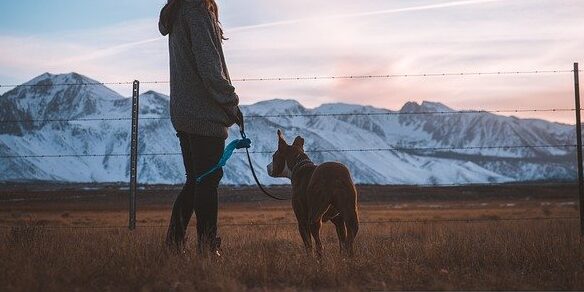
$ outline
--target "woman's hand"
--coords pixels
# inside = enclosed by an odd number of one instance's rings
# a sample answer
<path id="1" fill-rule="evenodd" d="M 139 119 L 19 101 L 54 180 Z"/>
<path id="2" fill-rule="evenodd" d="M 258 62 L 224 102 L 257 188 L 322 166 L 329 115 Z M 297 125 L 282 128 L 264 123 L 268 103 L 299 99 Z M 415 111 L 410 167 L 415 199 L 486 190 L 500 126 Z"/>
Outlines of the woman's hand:
<path id="1" fill-rule="evenodd" d="M 242 113 L 239 107 L 238 106 L 234 106 L 226 109 L 226 112 L 230 120 L 231 121 L 239 126 L 241 131 L 244 131 L 244 118 Z"/>

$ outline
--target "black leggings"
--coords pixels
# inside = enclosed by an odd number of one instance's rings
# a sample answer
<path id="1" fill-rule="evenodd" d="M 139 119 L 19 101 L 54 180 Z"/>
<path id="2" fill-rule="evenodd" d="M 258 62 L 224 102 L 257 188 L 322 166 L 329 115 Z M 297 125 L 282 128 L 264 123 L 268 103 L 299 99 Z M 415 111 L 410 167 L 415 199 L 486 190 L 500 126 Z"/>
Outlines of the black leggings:
<path id="1" fill-rule="evenodd" d="M 201 183 L 196 183 L 196 177 L 204 173 L 214 166 L 220 160 L 225 144 L 225 140 L 221 138 L 201 136 L 182 132 L 176 134 L 179 138 L 186 172 L 187 180 L 182 190 L 175 201 L 166 240 L 168 245 L 178 247 L 184 244 L 188 224 L 194 211 L 196 216 L 198 243 L 198 247 L 201 252 L 206 244 L 212 249 L 217 248 L 220 243 L 217 237 L 218 198 L 217 189 L 223 174 L 223 170 L 219 169 L 210 175 L 205 177 Z"/>

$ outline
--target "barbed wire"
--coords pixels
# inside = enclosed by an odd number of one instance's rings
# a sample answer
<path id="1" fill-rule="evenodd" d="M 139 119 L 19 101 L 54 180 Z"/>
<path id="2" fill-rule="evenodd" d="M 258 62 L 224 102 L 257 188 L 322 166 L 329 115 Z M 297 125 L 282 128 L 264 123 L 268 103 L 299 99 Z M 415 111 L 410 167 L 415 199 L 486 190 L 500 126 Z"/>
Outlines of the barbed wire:
<path id="1" fill-rule="evenodd" d="M 549 108 L 547 109 L 517 109 L 513 110 L 509 109 L 495 110 L 472 110 L 450 111 L 430 111 L 408 112 L 381 112 L 365 113 L 359 112 L 337 113 L 294 114 L 272 114 L 262 115 L 252 114 L 244 116 L 246 119 L 269 118 L 307 117 L 334 117 L 357 116 L 385 116 L 418 115 L 430 115 L 483 114 L 508 113 L 526 113 L 531 112 L 535 113 L 546 112 L 573 112 L 577 109 L 569 108 Z M 62 119 L 35 119 L 13 120 L 0 120 L 0 124 L 13 123 L 28 123 L 61 122 L 82 122 L 105 121 L 130 121 L 133 119 L 129 117 L 111 117 L 109 118 L 84 118 Z M 138 120 L 170 120 L 170 117 L 142 117 Z"/>
<path id="2" fill-rule="evenodd" d="M 0 120 L 0 124 L 11 123 L 30 123 L 55 122 L 81 122 L 104 121 L 124 121 L 133 120 L 130 118 L 82 118 L 80 119 L 36 119 L 14 120 Z"/>
<path id="3" fill-rule="evenodd" d="M 110 192 L 110 194 L 104 195 L 89 195 L 57 196 L 47 196 L 27 198 L 21 197 L 13 197 L 6 199 L 0 199 L 0 203 L 43 201 L 60 201 L 93 198 L 116 197 L 118 193 L 128 191 L 130 187 L 121 182 L 128 179 L 124 178 L 118 183 L 113 186 L 86 188 L 82 187 L 77 189 L 50 188 L 38 189 L 4 189 L 0 188 L 0 195 L 24 195 L 54 193 L 64 194 L 65 193 L 93 193 Z M 441 184 L 437 183 L 433 184 L 414 184 L 410 183 L 394 184 L 388 184 L 382 185 L 383 187 L 404 189 L 419 188 L 471 188 L 482 187 L 486 188 L 525 187 L 577 187 L 577 182 L 566 181 L 518 181 L 496 182 L 478 182 L 456 183 Z M 163 189 L 164 192 L 177 192 L 182 189 L 182 185 L 171 185 L 170 188 Z M 239 185 L 236 187 L 251 188 L 256 188 L 253 183 L 248 185 Z M 270 187 L 281 188 L 289 187 L 289 185 L 273 185 Z M 235 188 L 231 185 L 222 185 L 222 188 L 229 189 Z M 141 188 L 141 190 L 146 192 L 153 191 L 153 189 Z M 365 184 L 361 185 L 357 183 L 357 187 L 368 187 L 369 185 Z M 160 189 L 156 191 L 160 194 Z"/>
<path id="4" fill-rule="evenodd" d="M 535 149 L 558 148 L 567 148 L 578 147 L 574 144 L 561 144 L 557 145 L 513 145 L 491 146 L 472 146 L 460 147 L 456 146 L 436 147 L 403 147 L 381 148 L 353 149 L 310 149 L 303 151 L 307 153 L 333 153 L 337 152 L 341 153 L 348 152 L 366 152 L 405 151 L 429 151 L 462 150 L 479 150 L 514 149 Z M 28 155 L 12 155 L 0 156 L 0 158 L 6 159 L 15 158 L 60 158 L 83 157 L 127 157 L 131 154 L 121 153 L 113 153 L 111 154 L 50 154 Z M 178 156 L 183 154 L 179 152 L 162 152 L 158 153 L 141 153 L 137 156 Z M 250 154 L 270 154 L 275 152 L 275 150 L 267 150 L 263 151 L 249 151 Z M 243 151 L 236 151 L 235 154 L 243 154 Z"/>
<path id="5" fill-rule="evenodd" d="M 580 217 L 568 216 L 556 217 L 530 217 L 508 218 L 463 218 L 441 219 L 425 219 L 403 220 L 402 219 L 392 220 L 360 221 L 359 224 L 367 225 L 388 224 L 417 224 L 440 223 L 480 223 L 503 222 L 542 221 L 552 221 L 575 220 L 579 220 Z M 127 229 L 129 226 L 61 226 L 57 225 L 53 226 L 43 225 L 0 225 L 0 229 L 10 229 L 17 228 L 21 226 L 46 230 L 106 230 Z M 291 222 L 283 222 L 261 223 L 249 222 L 251 223 L 228 223 L 218 224 L 219 227 L 259 227 L 282 226 L 295 226 L 299 223 Z M 168 225 L 136 225 L 137 229 L 163 229 L 168 228 Z M 194 228 L 194 226 L 189 226 L 189 228 Z"/>
<path id="6" fill-rule="evenodd" d="M 573 187 L 577 186 L 577 182 L 555 181 L 557 182 L 517 181 L 511 181 L 507 182 L 502 182 L 490 183 L 478 182 L 458 183 L 438 184 L 440 183 L 432 184 L 396 184 L 384 185 L 393 188 L 434 188 L 438 187 L 442 188 L 451 187 L 456 188 L 473 187 L 512 187 L 531 186 L 535 185 L 540 186 L 563 187 L 573 186 Z"/>
<path id="7" fill-rule="evenodd" d="M 290 81 L 313 80 L 324 80 L 347 79 L 361 80 L 362 79 L 382 79 L 395 78 L 418 77 L 440 77 L 463 76 L 478 76 L 501 75 L 522 75 L 545 74 L 550 74 L 573 73 L 575 70 L 532 70 L 528 71 L 499 71 L 477 72 L 457 72 L 435 73 L 390 74 L 351 75 L 309 76 L 268 77 L 238 78 L 231 80 L 234 82 L 246 82 L 269 81 Z M 118 81 L 116 82 L 60 83 L 44 84 L 0 84 L 0 88 L 33 87 L 70 86 L 92 86 L 115 85 L 132 85 L 134 81 Z M 155 80 L 139 82 L 142 84 L 170 84 L 169 80 Z M 583 70 L 577 70 L 580 72 Z"/>
<path id="8" fill-rule="evenodd" d="M 324 117 L 347 116 L 383 116 L 406 115 L 439 115 L 472 114 L 499 113 L 515 113 L 538 112 L 565 112 L 576 111 L 576 109 L 564 108 L 554 108 L 552 109 L 531 109 L 503 110 L 472 110 L 450 111 L 430 111 L 408 112 L 385 112 L 363 113 L 328 113 L 306 114 L 285 114 L 263 115 L 250 115 L 244 117 L 246 118 L 269 118 L 292 117 Z"/>
<path id="9" fill-rule="evenodd" d="M 126 157 L 131 155 L 129 154 L 119 154 L 113 153 L 111 154 L 51 154 L 29 155 L 12 155 L 0 156 L 1 159 L 20 158 L 69 158 L 92 157 Z"/>
<path id="10" fill-rule="evenodd" d="M 577 109 L 565 108 L 555 108 L 553 109 L 528 109 L 506 110 L 473 110 L 451 111 L 430 111 L 408 112 L 385 112 L 363 113 L 356 112 L 348 113 L 327 113 L 305 114 L 276 114 L 268 115 L 245 115 L 245 119 L 254 118 L 276 118 L 299 117 L 326 117 L 349 116 L 386 116 L 409 115 L 446 115 L 465 114 L 508 113 L 544 112 L 573 112 Z M 170 117 L 149 117 L 145 118 L 138 118 L 142 120 L 163 120 L 170 119 Z"/>
<path id="11" fill-rule="evenodd" d="M 425 150 L 429 151 L 434 150 L 434 151 L 443 150 L 471 150 L 494 149 L 510 149 L 539 148 L 567 148 L 578 147 L 574 144 L 563 144 L 559 145 L 521 145 L 499 146 L 480 146 L 458 147 L 405 147 L 383 148 L 353 149 L 310 149 L 303 151 L 306 153 L 314 153 L 349 152 L 373 152 L 396 151 L 418 151 Z M 169 152 L 167 153 L 152 153 L 140 154 L 140 156 L 172 156 L 183 155 L 179 152 Z M 267 150 L 265 151 L 249 151 L 250 154 L 272 154 L 277 150 Z M 242 151 L 236 151 L 235 154 L 246 153 Z"/>
<path id="12" fill-rule="evenodd" d="M 90 195 L 84 194 L 86 195 L 80 195 L 61 197 L 54 197 L 46 198 L 42 197 L 34 198 L 16 198 L 4 199 L 0 200 L 0 203 L 13 203 L 24 202 L 47 201 L 62 201 L 75 200 L 86 199 L 107 198 L 108 196 L 107 194 L 97 195 Z M 8 194 L 12 195 L 17 194 L 32 194 L 30 193 L 36 194 L 41 193 L 45 191 L 1 191 L 0 189 L 0 194 Z M 47 191 L 45 192 L 74 193 L 91 192 L 88 190 L 51 190 L 53 191 Z"/>
<path id="13" fill-rule="evenodd" d="M 39 84 L 18 84 L 20 85 L 12 84 L 7 84 L 1 85 L 0 83 L 0 88 L 6 88 L 29 87 L 42 87 L 65 86 L 94 86 L 117 85 L 131 85 L 135 82 L 131 81 L 119 81 L 117 82 L 92 82 L 70 83 L 61 83 Z"/>
<path id="14" fill-rule="evenodd" d="M 405 151 L 428 150 L 470 150 L 493 149 L 513 149 L 536 148 L 562 148 L 577 147 L 577 145 L 569 144 L 564 144 L 560 145 L 520 145 L 498 146 L 479 146 L 457 147 L 456 146 L 450 147 L 412 147 L 410 148 L 406 147 L 384 148 L 355 149 L 322 149 L 308 150 L 304 152 L 311 153 L 336 152 L 372 152 L 395 151 Z M 274 153 L 275 151 L 270 151 L 256 152 L 259 153 Z"/>
<path id="15" fill-rule="evenodd" d="M 418 77 L 440 77 L 463 76 L 477 76 L 500 75 L 513 75 L 536 74 L 548 74 L 571 73 L 575 70 L 532 70 L 530 71 L 501 71 L 479 72 L 467 72 L 431 73 L 396 74 L 381 74 L 359 75 L 352 75 L 308 76 L 269 77 L 241 78 L 232 79 L 233 82 L 246 82 L 269 81 L 291 81 L 314 80 L 324 80 L 347 79 L 359 80 L 362 79 L 382 79 L 395 78 Z M 149 81 L 141 82 L 141 84 L 166 84 L 171 83 L 167 80 L 160 80 L 158 81 Z"/>

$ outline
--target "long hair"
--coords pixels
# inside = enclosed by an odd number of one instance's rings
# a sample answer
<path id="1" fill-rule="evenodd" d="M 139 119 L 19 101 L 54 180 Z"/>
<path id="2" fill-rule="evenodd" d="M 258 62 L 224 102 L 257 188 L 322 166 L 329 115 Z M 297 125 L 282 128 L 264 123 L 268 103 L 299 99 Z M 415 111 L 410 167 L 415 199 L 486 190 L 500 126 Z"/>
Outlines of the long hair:
<path id="1" fill-rule="evenodd" d="M 219 19 L 219 9 L 217 4 L 215 0 L 204 0 L 204 1 L 209 12 L 214 18 L 213 20 L 216 24 L 216 26 L 219 32 L 220 36 L 222 40 L 226 40 L 229 39 L 224 37 L 224 33 L 220 22 Z"/>
<path id="2" fill-rule="evenodd" d="M 171 32 L 178 11 L 181 5 L 184 0 L 168 0 L 167 4 L 162 10 L 160 16 L 160 23 L 167 31 L 167 33 Z M 224 36 L 223 30 L 220 23 L 219 18 L 219 9 L 217 4 L 215 0 L 203 0 L 205 5 L 211 16 L 212 20 L 216 25 L 215 25 L 220 35 L 223 40 L 228 40 Z"/>

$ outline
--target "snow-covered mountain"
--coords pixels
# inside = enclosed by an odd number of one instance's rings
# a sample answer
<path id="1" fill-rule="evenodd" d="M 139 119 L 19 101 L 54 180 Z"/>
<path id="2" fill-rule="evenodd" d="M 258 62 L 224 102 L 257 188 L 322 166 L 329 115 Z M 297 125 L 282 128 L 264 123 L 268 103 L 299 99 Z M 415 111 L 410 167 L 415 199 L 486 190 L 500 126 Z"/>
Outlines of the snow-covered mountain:
<path id="1" fill-rule="evenodd" d="M 315 162 L 340 161 L 348 165 L 356 182 L 371 184 L 423 184 L 480 183 L 543 180 L 567 180 L 575 178 L 575 148 L 549 148 L 461 149 L 435 151 L 420 149 L 430 147 L 447 148 L 532 145 L 563 145 L 575 143 L 574 126 L 539 120 L 520 119 L 486 113 L 460 114 L 414 114 L 429 112 L 449 112 L 453 110 L 442 104 L 429 102 L 405 104 L 399 112 L 359 105 L 339 104 L 326 104 L 314 109 L 306 108 L 294 100 L 270 100 L 242 107 L 244 114 L 251 117 L 247 120 L 247 132 L 253 143 L 252 151 L 273 151 L 277 145 L 276 130 L 281 128 L 290 140 L 299 135 L 305 137 L 307 150 L 328 149 L 360 149 L 415 148 L 419 150 L 344 152 L 317 152 L 309 154 Z M 46 73 L 24 84 L 41 86 L 20 86 L 0 96 L 0 181 L 45 180 L 71 182 L 114 182 L 129 181 L 129 149 L 131 101 L 104 86 L 98 85 L 57 85 L 95 83 L 96 81 L 75 73 L 60 75 Z M 159 153 L 178 153 L 180 148 L 168 115 L 169 97 L 149 90 L 140 96 L 140 126 L 140 144 L 139 183 L 180 183 L 184 177 L 184 169 L 180 155 L 151 155 Z M 225 169 L 224 184 L 253 184 L 244 155 L 236 153 Z M 285 184 L 286 180 L 269 178 L 264 170 L 271 157 L 269 153 L 255 153 L 253 159 L 261 180 L 268 184 Z M 69 154 L 99 154 L 94 157 L 74 157 Z M 361 113 L 368 115 L 320 115 L 318 114 Z M 238 137 L 237 128 L 230 131 L 230 140 Z M 64 157 L 35 157 L 43 155 L 64 155 Z M 290 114 L 286 117 L 272 117 L 276 114 Z M 110 119 L 105 121 L 94 120 L 102 118 Z"/>

